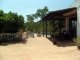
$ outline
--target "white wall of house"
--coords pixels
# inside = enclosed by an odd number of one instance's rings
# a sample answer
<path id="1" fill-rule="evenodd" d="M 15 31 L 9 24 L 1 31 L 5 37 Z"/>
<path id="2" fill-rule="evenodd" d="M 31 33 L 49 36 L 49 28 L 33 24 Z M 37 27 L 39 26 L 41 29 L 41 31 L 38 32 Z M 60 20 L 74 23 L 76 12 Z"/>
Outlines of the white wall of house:
<path id="1" fill-rule="evenodd" d="M 74 5 L 74 7 L 77 7 L 77 45 L 80 46 L 80 0 L 75 0 Z"/>
<path id="2" fill-rule="evenodd" d="M 80 37 L 80 7 L 78 7 L 77 10 L 77 37 Z"/>
<path id="3" fill-rule="evenodd" d="M 80 7 L 78 5 L 77 12 L 77 46 L 80 46 Z"/>
<path id="4" fill-rule="evenodd" d="M 78 37 L 77 41 L 77 45 L 80 46 L 80 0 L 75 0 L 75 2 L 69 7 L 77 7 L 77 39 Z"/>

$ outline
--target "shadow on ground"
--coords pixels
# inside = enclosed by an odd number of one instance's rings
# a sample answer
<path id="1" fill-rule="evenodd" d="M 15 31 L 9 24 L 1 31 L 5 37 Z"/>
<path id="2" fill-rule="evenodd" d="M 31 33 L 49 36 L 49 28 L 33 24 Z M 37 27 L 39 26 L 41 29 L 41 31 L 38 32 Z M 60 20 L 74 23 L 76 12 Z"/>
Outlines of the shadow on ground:
<path id="1" fill-rule="evenodd" d="M 0 46 L 5 46 L 15 44 L 26 44 L 27 40 L 25 39 L 21 40 L 19 40 L 13 41 L 0 41 Z"/>
<path id="2" fill-rule="evenodd" d="M 54 42 L 53 41 L 50 37 L 47 39 L 53 43 L 53 45 L 59 46 L 57 47 L 64 47 L 71 46 L 75 46 L 77 45 L 73 42 L 75 41 L 69 40 L 61 41 L 57 41 L 57 43 L 55 45 Z"/>

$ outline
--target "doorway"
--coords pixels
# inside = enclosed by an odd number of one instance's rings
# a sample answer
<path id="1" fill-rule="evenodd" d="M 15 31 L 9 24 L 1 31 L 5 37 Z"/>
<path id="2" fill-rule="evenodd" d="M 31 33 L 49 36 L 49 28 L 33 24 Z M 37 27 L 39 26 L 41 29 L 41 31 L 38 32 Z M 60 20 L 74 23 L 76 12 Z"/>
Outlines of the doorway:
<path id="1" fill-rule="evenodd" d="M 69 18 L 69 32 L 73 38 L 77 36 L 77 17 L 73 17 Z"/>

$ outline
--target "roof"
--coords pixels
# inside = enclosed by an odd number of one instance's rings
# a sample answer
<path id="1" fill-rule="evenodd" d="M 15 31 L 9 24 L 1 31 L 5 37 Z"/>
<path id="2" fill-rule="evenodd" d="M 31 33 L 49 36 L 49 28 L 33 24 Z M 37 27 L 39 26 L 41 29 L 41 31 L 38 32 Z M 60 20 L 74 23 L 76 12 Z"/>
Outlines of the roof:
<path id="1" fill-rule="evenodd" d="M 54 11 L 49 12 L 46 16 L 41 19 L 43 20 L 47 20 L 58 19 L 63 18 L 65 17 L 61 14 L 72 11 L 73 10 L 77 8 L 75 7 L 71 8 L 69 8 L 60 10 Z"/>

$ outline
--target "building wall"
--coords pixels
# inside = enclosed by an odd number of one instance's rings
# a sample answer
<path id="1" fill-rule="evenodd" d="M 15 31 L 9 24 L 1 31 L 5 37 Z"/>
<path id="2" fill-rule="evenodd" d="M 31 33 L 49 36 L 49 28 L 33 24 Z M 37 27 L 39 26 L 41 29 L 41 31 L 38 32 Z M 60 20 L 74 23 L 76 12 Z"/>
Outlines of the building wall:
<path id="1" fill-rule="evenodd" d="M 76 9 L 73 10 L 63 14 L 63 16 L 67 17 L 65 19 L 65 29 L 68 33 L 69 31 L 69 18 L 74 17 L 76 17 Z"/>
<path id="2" fill-rule="evenodd" d="M 80 46 L 80 7 L 78 7 L 77 10 L 77 46 Z"/>
<path id="3" fill-rule="evenodd" d="M 80 37 L 80 7 L 78 7 L 77 10 L 77 36 Z"/>
<path id="4" fill-rule="evenodd" d="M 80 46 L 80 0 L 75 0 L 75 1 L 72 6 L 73 7 L 77 7 L 77 45 Z"/>

